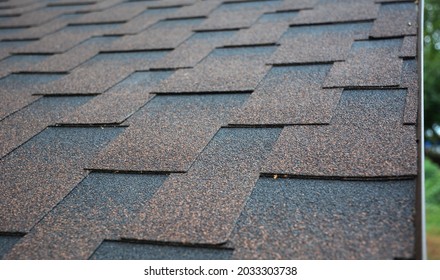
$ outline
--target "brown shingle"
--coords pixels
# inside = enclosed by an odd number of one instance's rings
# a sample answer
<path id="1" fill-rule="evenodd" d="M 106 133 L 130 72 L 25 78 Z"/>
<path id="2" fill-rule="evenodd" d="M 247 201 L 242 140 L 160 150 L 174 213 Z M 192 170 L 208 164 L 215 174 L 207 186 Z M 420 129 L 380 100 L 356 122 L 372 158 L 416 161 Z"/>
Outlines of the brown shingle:
<path id="1" fill-rule="evenodd" d="M 43 130 L 49 125 L 55 124 L 58 121 L 64 116 L 89 100 L 89 97 L 51 97 L 49 98 L 41 98 L 28 106 L 5 119 L 0 122 L 0 142 L 4 143 L 0 146 L 0 158 L 1 158 Z"/>
<path id="2" fill-rule="evenodd" d="M 259 129 L 223 128 L 219 131 L 197 159 L 186 174 L 171 175 L 151 199 L 147 207 L 130 226 L 124 236 L 131 238 L 185 243 L 214 244 L 226 243 L 246 200 L 259 176 L 260 167 L 271 148 L 279 133 L 280 129 Z"/>
<path id="3" fill-rule="evenodd" d="M 302 10 L 299 14 L 291 23 L 295 25 L 323 23 L 329 23 L 346 22 L 372 20 L 376 18 L 379 10 L 379 5 L 373 3 L 369 1 L 362 1 L 358 2 L 354 1 L 336 2 L 325 3 L 325 0 L 324 3 L 316 5 L 312 10 Z"/>
<path id="4" fill-rule="evenodd" d="M 292 126 L 284 128 L 263 170 L 264 173 L 297 175 L 306 176 L 344 177 L 384 177 L 413 176 L 417 174 L 416 157 L 416 132 L 414 127 L 401 125 L 405 103 L 405 91 L 399 90 L 355 91 L 344 91 L 335 116 L 329 126 Z"/>
<path id="5" fill-rule="evenodd" d="M 142 106 L 155 95 L 149 94 L 152 88 L 161 81 L 171 75 L 171 71 L 164 71 L 162 72 L 156 71 L 154 72 L 136 72 L 132 74 L 127 78 L 104 93 L 96 97 L 92 100 L 64 118 L 60 123 L 77 124 L 110 124 L 121 123 Z"/>
<path id="6" fill-rule="evenodd" d="M 373 87 L 398 86 L 401 81 L 402 65 L 403 61 L 398 56 L 401 42 L 397 39 L 397 44 L 393 43 L 389 46 L 387 41 L 391 42 L 394 40 L 385 40 L 383 41 L 360 41 L 352 45 L 352 51 L 346 61 L 342 62 L 335 62 L 324 84 L 325 87 Z"/>
<path id="7" fill-rule="evenodd" d="M 221 126 L 225 124 L 231 112 L 242 104 L 247 95 L 231 95 L 162 96 L 157 96 L 152 100 L 136 114 L 125 123 L 131 126 L 107 148 L 100 155 L 88 168 L 101 169 L 137 171 L 183 172 L 188 170 L 192 163 Z"/>
<path id="8" fill-rule="evenodd" d="M 91 94 L 102 93 L 124 79 L 136 70 L 148 70 L 152 63 L 163 56 L 165 52 L 136 52 L 104 53 L 98 55 L 74 70 L 69 74 L 58 80 L 47 84 L 38 91 L 38 93 L 45 94 Z"/>
<path id="9" fill-rule="evenodd" d="M 272 68 L 265 78 L 243 107 L 235 114 L 230 123 L 235 124 L 258 125 L 273 124 L 324 124 L 329 123 L 333 113 L 339 101 L 342 89 L 322 89 L 322 83 L 330 68 L 330 65 L 309 65 L 307 66 L 277 67 Z"/>
<path id="10" fill-rule="evenodd" d="M 377 38 L 384 37 L 399 37 L 405 35 L 413 35 L 417 34 L 417 30 L 418 26 L 417 21 L 416 5 L 413 3 L 394 3 L 392 4 L 382 4 L 380 10 L 379 17 L 375 20 L 374 25 L 371 31 L 370 36 Z"/>
<path id="11" fill-rule="evenodd" d="M 254 90 L 260 81 L 271 67 L 264 65 L 275 48 L 273 47 L 243 47 L 241 48 L 231 48 L 217 49 L 201 62 L 192 69 L 185 69 L 179 70 L 154 90 L 154 92 L 165 93 L 206 92 L 225 92 L 248 91 Z"/>
<path id="12" fill-rule="evenodd" d="M 83 169 L 85 164 L 112 139 L 124 129 L 120 128 L 48 128 L 37 136 L 3 159 L 0 163 L 1 172 L 0 189 L 2 193 L 2 199 L 0 203 L 1 216 L 0 231 L 7 232 L 27 232 L 68 194 L 88 173 Z"/>

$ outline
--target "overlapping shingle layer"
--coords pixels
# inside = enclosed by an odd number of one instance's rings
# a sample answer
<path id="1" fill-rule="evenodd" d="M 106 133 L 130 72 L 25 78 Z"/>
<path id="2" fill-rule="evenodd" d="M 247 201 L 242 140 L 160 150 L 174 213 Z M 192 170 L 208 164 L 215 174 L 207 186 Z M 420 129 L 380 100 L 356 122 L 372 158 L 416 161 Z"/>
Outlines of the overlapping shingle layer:
<path id="1" fill-rule="evenodd" d="M 8 0 L 0 3 L 0 258 L 13 259 L 373 259 L 415 258 L 416 228 L 417 130 L 419 93 L 417 45 L 417 4 L 409 0 L 84 0 Z"/>

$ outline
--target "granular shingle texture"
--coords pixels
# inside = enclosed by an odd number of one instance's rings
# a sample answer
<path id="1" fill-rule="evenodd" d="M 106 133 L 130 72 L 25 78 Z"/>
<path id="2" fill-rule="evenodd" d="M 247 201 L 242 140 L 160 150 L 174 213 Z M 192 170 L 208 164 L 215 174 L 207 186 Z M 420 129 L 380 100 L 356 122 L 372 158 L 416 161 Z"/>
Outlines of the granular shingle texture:
<path id="1" fill-rule="evenodd" d="M 309 65 L 301 66 L 273 67 L 260 84 L 243 107 L 236 114 L 230 123 L 237 124 L 257 125 L 270 124 L 322 124 L 329 123 L 333 113 L 339 101 L 342 89 L 322 89 L 322 83 L 330 68 L 330 65 Z"/>
<path id="2" fill-rule="evenodd" d="M 232 239 L 233 245 L 237 248 L 234 252 L 233 258 L 238 259 L 378 259 L 411 258 L 414 242 L 414 230 L 413 221 L 415 197 L 414 181 L 371 181 L 367 182 L 320 180 L 282 179 L 260 178 L 255 187 L 237 223 Z"/>
<path id="3" fill-rule="evenodd" d="M 87 97 L 76 97 L 72 98 L 60 97 L 50 97 L 46 98 L 41 98 L 19 111 L 9 116 L 0 123 L 0 140 L 3 144 L 0 148 L 0 158 L 1 158 L 43 130 L 49 125 L 55 124 L 66 115 L 85 103 L 91 98 Z"/>
<path id="4" fill-rule="evenodd" d="M 420 258 L 420 198 L 419 139 L 420 74 L 418 1 L 399 0 L 8 0 L 0 2 L 0 258 L 14 259 L 367 259 Z"/>
<path id="5" fill-rule="evenodd" d="M 154 90 L 154 92 L 161 93 L 175 93 L 216 92 L 220 92 L 253 91 L 269 70 L 271 68 L 265 64 L 275 49 L 273 46 L 257 47 L 223 48 L 214 50 L 208 57 L 191 69 L 182 69 L 177 71 Z"/>
<path id="6" fill-rule="evenodd" d="M 290 126 L 284 128 L 263 170 L 265 173 L 310 176 L 347 177 L 382 177 L 411 176 L 417 174 L 416 159 L 417 155 L 416 146 L 416 132 L 413 126 L 403 126 L 403 115 L 405 100 L 405 91 L 399 90 L 365 90 L 343 91 L 338 107 L 329 126 Z"/>
<path id="7" fill-rule="evenodd" d="M 347 59 L 343 62 L 335 62 L 324 84 L 325 87 L 373 87 L 396 86 L 400 85 L 401 80 L 403 59 L 399 58 L 399 53 L 401 45 L 401 40 L 396 39 L 394 40 L 363 41 L 356 42 L 352 45 L 352 49 Z"/>
<path id="8" fill-rule="evenodd" d="M 70 193 L 47 216 L 24 237 L 6 257 L 16 259 L 88 259 L 104 238 L 117 238 L 120 232 L 124 230 L 127 223 L 135 218 L 164 181 L 166 176 L 160 175 L 119 174 L 102 173 L 91 173 Z"/>
<path id="9" fill-rule="evenodd" d="M 153 171 L 182 172 L 186 171 L 222 125 L 226 124 L 231 111 L 241 105 L 248 96 L 247 94 L 235 95 L 219 95 L 165 96 L 157 96 L 135 115 L 126 122 L 131 126 L 107 148 L 100 155 L 89 168 L 96 169 L 137 171 Z"/>
<path id="10" fill-rule="evenodd" d="M 5 254 L 9 252 L 12 247 L 20 240 L 20 236 L 12 235 L 0 235 L 0 259 L 2 259 Z"/>
<path id="11" fill-rule="evenodd" d="M 84 165 L 100 150 L 122 131 L 122 128 L 48 128 L 0 161 L 1 174 L 0 187 L 2 198 L 0 202 L 0 232 L 27 232 L 45 215 L 54 207 L 87 175 Z"/>
<path id="12" fill-rule="evenodd" d="M 233 251 L 229 249 L 225 249 L 208 247 L 195 247 L 171 245 L 145 244 L 124 242 L 104 241 L 94 253 L 91 258 L 97 260 L 115 260 L 113 259 L 122 260 L 226 260 L 231 259 Z"/>
<path id="13" fill-rule="evenodd" d="M 260 167 L 278 136 L 280 129 L 273 128 L 265 129 L 221 128 L 191 167 L 186 174 L 171 175 L 150 201 L 149 205 L 139 216 L 139 220 L 135 220 L 125 235 L 130 238 L 175 242 L 209 244 L 221 244 L 227 241 L 236 220 L 259 175 Z"/>

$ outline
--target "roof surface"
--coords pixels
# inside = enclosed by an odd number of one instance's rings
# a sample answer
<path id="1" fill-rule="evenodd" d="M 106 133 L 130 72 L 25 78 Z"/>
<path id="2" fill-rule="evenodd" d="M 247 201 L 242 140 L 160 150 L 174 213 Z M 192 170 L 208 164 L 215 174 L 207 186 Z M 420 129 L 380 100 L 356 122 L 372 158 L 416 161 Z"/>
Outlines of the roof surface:
<path id="1" fill-rule="evenodd" d="M 415 258 L 416 245 L 417 115 L 419 98 L 417 48 L 417 3 L 403 0 L 133 0 L 8 0 L 0 3 L 0 258 L 13 259 L 373 259 Z"/>

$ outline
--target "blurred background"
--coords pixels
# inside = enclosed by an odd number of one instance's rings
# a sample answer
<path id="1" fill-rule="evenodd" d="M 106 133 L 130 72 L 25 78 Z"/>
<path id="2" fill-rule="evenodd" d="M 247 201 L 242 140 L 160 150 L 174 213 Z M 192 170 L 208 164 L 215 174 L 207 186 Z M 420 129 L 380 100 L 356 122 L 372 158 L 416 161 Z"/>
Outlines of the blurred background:
<path id="1" fill-rule="evenodd" d="M 426 157 L 425 162 L 426 214 L 428 259 L 440 259 L 440 0 L 425 0 L 424 44 L 424 88 L 425 126 L 425 153 Z"/>

